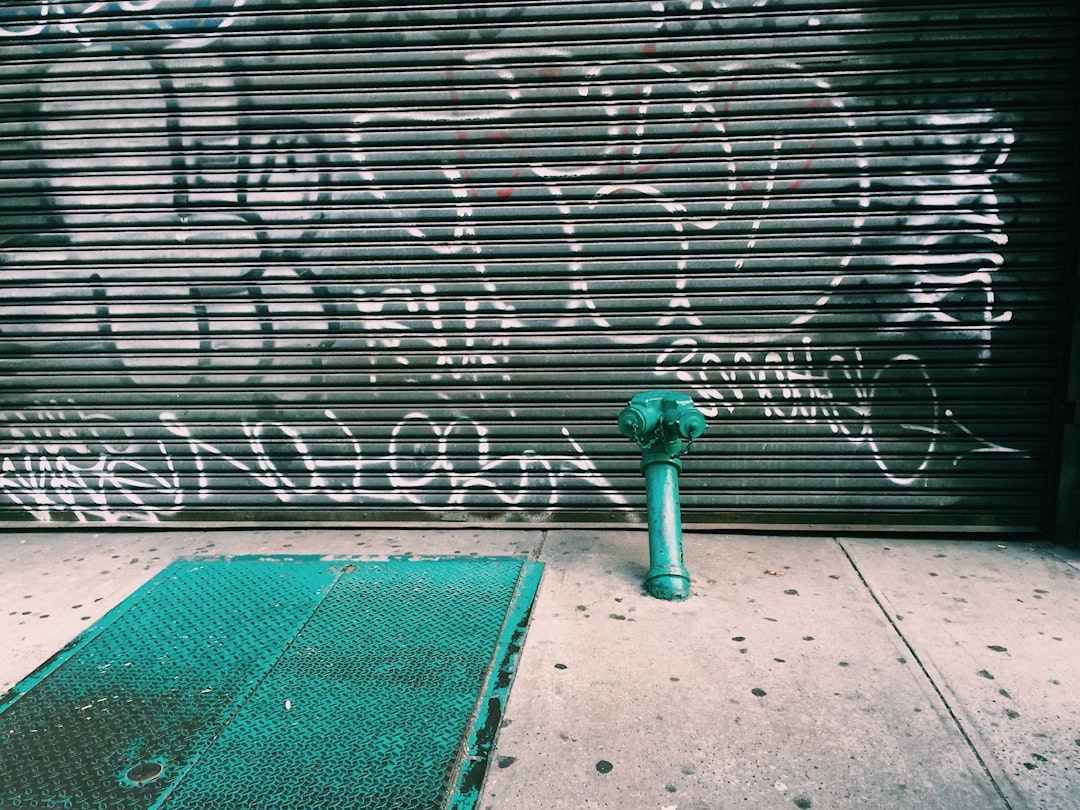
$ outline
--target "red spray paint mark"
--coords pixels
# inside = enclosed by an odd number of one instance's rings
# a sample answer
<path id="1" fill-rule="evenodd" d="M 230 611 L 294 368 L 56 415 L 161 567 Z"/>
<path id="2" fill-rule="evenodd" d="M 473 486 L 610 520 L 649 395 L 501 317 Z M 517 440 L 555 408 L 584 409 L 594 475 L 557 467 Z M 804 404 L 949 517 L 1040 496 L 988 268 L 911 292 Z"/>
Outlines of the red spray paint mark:
<path id="1" fill-rule="evenodd" d="M 497 196 L 502 199 L 509 198 L 513 193 L 515 189 L 509 188 L 503 188 L 497 190 Z"/>
<path id="2" fill-rule="evenodd" d="M 643 54 L 654 54 L 657 52 L 657 48 L 655 44 L 650 43 L 643 46 L 642 51 Z"/>

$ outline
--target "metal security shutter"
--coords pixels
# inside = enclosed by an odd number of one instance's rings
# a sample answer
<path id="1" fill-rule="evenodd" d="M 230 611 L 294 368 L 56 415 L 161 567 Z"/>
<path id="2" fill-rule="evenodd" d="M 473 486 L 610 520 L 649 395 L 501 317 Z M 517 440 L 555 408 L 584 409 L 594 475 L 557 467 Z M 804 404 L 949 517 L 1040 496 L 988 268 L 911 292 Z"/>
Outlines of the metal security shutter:
<path id="1" fill-rule="evenodd" d="M 637 450 L 614 430 L 617 412 L 634 391 L 669 387 L 692 394 L 712 424 L 687 461 L 682 481 L 684 520 L 716 526 L 783 525 L 992 529 L 1042 526 L 1051 512 L 1060 412 L 1075 90 L 1076 3 L 699 0 L 687 2 L 344 3 L 285 0 L 162 0 L 76 4 L 43 1 L 0 8 L 0 285 L 0 499 L 3 519 L 49 521 L 358 521 L 410 519 L 634 520 L 644 508 Z"/>

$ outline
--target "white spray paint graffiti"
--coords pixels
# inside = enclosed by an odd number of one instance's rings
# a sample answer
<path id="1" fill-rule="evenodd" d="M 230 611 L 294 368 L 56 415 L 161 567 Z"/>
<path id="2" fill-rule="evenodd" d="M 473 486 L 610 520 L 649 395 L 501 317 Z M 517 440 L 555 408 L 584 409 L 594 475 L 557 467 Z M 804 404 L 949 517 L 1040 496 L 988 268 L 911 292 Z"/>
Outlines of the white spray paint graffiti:
<path id="1" fill-rule="evenodd" d="M 351 116 L 347 153 L 311 133 L 246 132 L 225 62 L 219 75 L 162 78 L 161 65 L 146 61 L 138 105 L 159 131 L 117 120 L 118 136 L 139 134 L 151 154 L 172 155 L 177 187 L 160 191 L 175 212 L 174 243 L 167 249 L 179 259 L 216 255 L 245 269 L 237 278 L 181 279 L 157 289 L 168 339 L 147 331 L 136 289 L 101 279 L 92 302 L 71 307 L 60 288 L 31 315 L 59 306 L 98 322 L 120 369 L 135 386 L 196 386 L 210 374 L 228 374 L 239 385 L 271 384 L 293 353 L 344 346 L 368 351 L 367 384 L 513 383 L 514 359 L 529 345 L 524 333 L 541 328 L 572 344 L 577 329 L 595 333 L 601 346 L 643 351 L 659 383 L 688 386 L 712 418 L 751 408 L 778 425 L 823 424 L 839 439 L 864 448 L 885 479 L 898 487 L 918 485 L 935 457 L 946 464 L 965 454 L 1017 452 L 976 436 L 951 410 L 923 359 L 908 349 L 870 360 L 865 346 L 841 350 L 815 342 L 845 301 L 873 295 L 875 274 L 853 266 L 870 236 L 872 158 L 843 97 L 797 64 L 778 60 L 760 63 L 808 99 L 806 110 L 838 121 L 830 146 L 840 167 L 808 157 L 818 144 L 777 132 L 764 152 L 746 152 L 727 115 L 751 72 L 746 61 L 701 63 L 660 59 L 651 45 L 632 78 L 618 65 L 574 64 L 570 50 L 527 47 L 469 49 L 462 67 L 489 71 L 504 98 L 486 108 L 460 102 L 452 71 L 446 76 L 450 103 L 436 109 L 368 111 Z M 463 412 L 449 417 L 408 409 L 376 440 L 328 407 L 306 424 L 241 415 L 215 433 L 174 410 L 161 410 L 152 439 L 116 424 L 110 415 L 54 404 L 1 415 L 0 486 L 10 501 L 40 521 L 68 512 L 81 520 L 159 520 L 214 499 L 221 485 L 252 488 L 278 504 L 395 504 L 418 509 L 554 509 L 575 484 L 615 511 L 629 504 L 567 428 L 560 429 L 566 452 L 494 451 L 494 427 Z M 974 365 L 989 360 L 992 330 L 1012 318 L 996 301 L 994 285 L 1007 239 L 991 181 L 1006 161 L 1014 136 L 990 111 L 929 116 L 915 127 L 930 145 L 949 149 L 938 178 L 909 177 L 890 197 L 910 239 L 885 255 L 876 276 L 892 289 L 906 279 L 898 306 L 882 311 L 883 327 L 918 330 L 946 323 L 972 347 Z M 787 322 L 748 348 L 746 335 L 716 322 L 698 276 L 709 268 L 696 252 L 706 239 L 725 243 L 725 271 L 751 274 L 764 245 L 783 236 L 767 232 L 784 197 L 831 174 L 845 177 L 848 207 L 831 217 L 832 236 L 843 243 L 816 271 L 824 280 Z M 356 223 L 324 221 L 324 210 L 341 203 L 388 212 L 378 227 L 417 257 L 460 262 L 475 279 L 338 283 L 281 245 L 332 245 Z M 0 37 L 63 36 L 96 47 L 97 17 L 166 34 L 173 49 L 202 47 L 241 12 L 244 0 L 206 0 L 204 23 L 185 31 L 175 17 L 154 18 L 158 3 L 44 3 L 33 21 L 0 16 Z M 137 209 L 146 194 L 130 186 L 83 189 L 75 157 L 48 150 L 79 130 L 67 117 L 82 102 L 53 97 L 44 104 L 43 159 L 54 192 L 72 200 L 69 243 L 58 259 L 85 261 L 113 227 L 119 240 L 133 225 L 99 209 Z M 609 227 L 629 210 L 648 226 L 669 283 L 657 295 L 665 303 L 645 330 L 621 329 L 601 283 L 588 275 Z M 560 307 L 529 315 L 522 288 L 492 280 L 491 266 L 500 259 L 497 227 L 483 213 L 530 195 L 536 233 L 565 275 Z M 550 103 L 558 93 L 604 110 L 606 140 L 589 154 L 544 156 L 512 142 L 518 108 Z M 459 127 L 459 143 L 429 169 L 441 184 L 441 198 L 413 202 L 377 158 L 393 152 L 373 132 L 421 126 Z M 712 193 L 695 198 L 674 192 L 671 177 L 657 179 L 655 165 L 684 159 L 713 161 Z M 910 393 L 910 419 L 884 436 L 875 416 L 882 390 L 895 382 Z M 727 3 L 654 4 L 658 31 L 698 30 L 693 15 Z M 199 95 L 202 90 L 220 109 L 198 113 L 203 132 L 170 129 Z M 507 151 L 499 174 L 471 164 L 467 151 L 491 147 Z M 954 298 L 984 301 L 977 318 L 957 316 Z M 683 126 L 674 140 L 669 129 L 675 97 Z M 34 337 L 35 326 L 8 326 L 8 337 Z M 969 234 L 956 246 L 940 236 L 948 229 Z M 433 223 L 426 209 L 432 205 L 451 214 Z M 162 246 L 149 242 L 136 249 L 160 255 Z M 295 209 L 311 211 L 299 228 Z M 903 454 L 888 446 L 903 439 Z"/>
<path id="2" fill-rule="evenodd" d="M 99 520 L 114 522 L 129 520 L 158 520 L 162 515 L 177 512 L 182 506 L 185 494 L 163 441 L 157 441 L 146 447 L 134 442 L 118 444 L 109 439 L 102 442 L 99 427 L 113 420 L 109 415 L 61 408 L 51 408 L 31 413 L 0 412 L 0 422 L 5 425 L 9 443 L 0 444 L 0 488 L 11 501 L 38 520 L 47 522 L 57 513 L 71 513 L 78 521 Z M 159 450 L 162 463 L 151 468 L 144 462 L 147 449 L 152 453 Z"/>
<path id="3" fill-rule="evenodd" d="M 811 336 L 800 335 L 801 346 L 782 350 L 724 351 L 729 340 L 722 335 L 678 339 L 657 357 L 657 371 L 691 387 L 701 399 L 704 412 L 712 417 L 731 412 L 749 401 L 760 403 L 765 417 L 785 421 L 825 422 L 836 435 L 866 447 L 885 476 L 896 485 L 916 485 L 935 454 L 954 459 L 972 453 L 1016 453 L 1021 452 L 976 436 L 958 420 L 940 396 L 920 356 L 902 351 L 869 371 L 858 347 L 847 353 L 816 347 Z M 1008 242 L 991 179 L 1005 162 L 1015 138 L 1009 129 L 993 126 L 994 118 L 988 111 L 954 116 L 936 115 L 923 121 L 926 140 L 938 145 L 967 147 L 944 162 L 953 188 L 921 191 L 931 180 L 914 175 L 908 182 L 912 192 L 903 202 L 917 213 L 907 216 L 908 227 L 927 231 L 910 252 L 888 255 L 889 271 L 876 276 L 881 287 L 896 286 L 898 279 L 909 279 L 906 299 L 882 324 L 914 329 L 927 324 L 949 324 L 954 341 L 972 346 L 966 365 L 972 369 L 989 359 L 993 327 L 1010 321 L 1013 313 L 996 305 L 993 272 L 1005 263 L 1000 249 Z M 884 451 L 874 433 L 875 390 L 902 368 L 910 383 L 909 408 L 927 415 L 924 422 L 904 422 L 895 433 L 907 439 L 902 453 Z M 791 320 L 793 328 L 829 322 L 831 301 L 850 287 L 861 286 L 868 303 L 876 292 L 873 275 L 847 273 L 851 255 L 841 260 L 842 269 L 809 309 Z M 945 221 L 956 223 L 973 234 L 962 252 L 934 249 L 944 238 L 939 227 Z M 985 304 L 962 320 L 949 307 L 950 300 L 974 297 Z M 922 455 L 912 460 L 912 449 L 922 446 Z M 852 239 L 853 249 L 863 240 L 859 234 Z"/>
<path id="4" fill-rule="evenodd" d="M 407 413 L 390 431 L 390 440 L 377 448 L 356 438 L 353 429 L 327 408 L 323 427 L 332 426 L 340 437 L 328 453 L 298 427 L 287 423 L 242 421 L 242 449 L 226 448 L 216 439 L 200 438 L 198 427 L 167 411 L 160 414 L 160 423 L 174 440 L 118 444 L 93 442 L 101 437 L 94 424 L 113 421 L 111 416 L 59 409 L 31 413 L 0 413 L 5 423 L 33 422 L 34 427 L 8 427 L 13 443 L 0 446 L 0 487 L 11 501 L 38 520 L 48 523 L 60 513 L 70 513 L 79 521 L 158 521 L 188 506 L 210 499 L 222 474 L 232 473 L 241 485 L 262 486 L 277 503 L 394 504 L 422 510 L 466 509 L 494 498 L 505 511 L 541 511 L 555 507 L 569 478 L 594 487 L 615 508 L 628 508 L 625 497 L 611 485 L 566 427 L 560 430 L 570 452 L 560 455 L 526 452 L 500 455 L 493 454 L 485 425 L 464 417 L 444 425 L 420 412 Z M 147 467 L 147 454 L 156 452 L 168 475 L 162 475 Z M 43 430 L 37 426 L 44 421 L 58 426 Z M 308 432 L 327 434 L 317 426 Z"/>
<path id="5" fill-rule="evenodd" d="M 61 39 L 71 38 L 87 49 L 103 44 L 109 48 L 110 34 L 122 33 L 128 35 L 143 33 L 164 35 L 170 39 L 169 48 L 185 49 L 204 46 L 208 41 L 230 26 L 245 0 L 194 0 L 192 5 L 199 15 L 160 16 L 153 12 L 167 10 L 172 4 L 162 0 L 116 0 L 100 2 L 64 2 L 60 0 L 38 0 L 38 3 L 6 4 L 0 11 L 0 37 L 25 38 L 57 37 Z"/>

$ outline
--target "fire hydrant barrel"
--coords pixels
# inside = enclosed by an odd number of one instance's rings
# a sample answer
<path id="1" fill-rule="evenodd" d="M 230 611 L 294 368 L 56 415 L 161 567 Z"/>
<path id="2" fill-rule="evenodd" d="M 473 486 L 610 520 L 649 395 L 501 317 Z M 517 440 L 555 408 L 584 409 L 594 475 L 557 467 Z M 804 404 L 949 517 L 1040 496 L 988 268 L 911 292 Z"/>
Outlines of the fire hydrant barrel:
<path id="1" fill-rule="evenodd" d="M 678 483 L 678 465 L 658 460 L 647 465 L 643 471 L 645 477 L 649 535 L 650 567 L 645 579 L 645 589 L 655 597 L 667 600 L 684 600 L 690 596 L 690 575 L 683 562 L 681 542 L 682 538 L 681 511 Z"/>

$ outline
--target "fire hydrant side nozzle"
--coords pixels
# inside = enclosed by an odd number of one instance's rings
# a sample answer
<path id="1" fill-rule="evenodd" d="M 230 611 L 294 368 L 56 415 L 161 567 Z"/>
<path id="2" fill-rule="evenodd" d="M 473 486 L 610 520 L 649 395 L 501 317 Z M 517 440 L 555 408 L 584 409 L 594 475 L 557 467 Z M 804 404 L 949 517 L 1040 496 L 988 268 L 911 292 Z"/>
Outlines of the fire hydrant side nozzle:
<path id="1" fill-rule="evenodd" d="M 684 600 L 690 596 L 690 576 L 683 563 L 681 515 L 678 475 L 682 468 L 681 458 L 708 427 L 704 417 L 688 395 L 666 390 L 653 390 L 635 394 L 619 414 L 618 425 L 621 433 L 639 446 L 642 452 L 641 470 L 645 478 L 650 550 L 650 568 L 645 578 L 645 589 L 655 597 L 667 600 Z"/>

